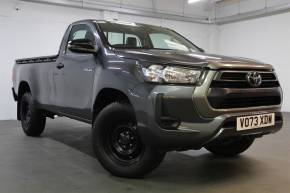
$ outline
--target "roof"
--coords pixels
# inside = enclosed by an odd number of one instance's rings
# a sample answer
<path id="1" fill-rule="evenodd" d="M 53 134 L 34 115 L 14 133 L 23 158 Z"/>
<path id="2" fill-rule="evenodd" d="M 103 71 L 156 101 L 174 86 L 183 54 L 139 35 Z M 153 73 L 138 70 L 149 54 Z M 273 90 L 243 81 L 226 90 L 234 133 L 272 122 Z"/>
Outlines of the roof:
<path id="1" fill-rule="evenodd" d="M 130 22 L 126 21 L 112 20 L 104 20 L 88 19 L 84 19 L 86 20 L 81 20 L 73 22 L 73 24 L 76 24 L 82 22 L 100 23 L 110 23 L 125 24 L 135 24 L 141 26 L 146 26 L 159 27 L 163 27 L 161 26 L 151 25 L 142 23 Z"/>

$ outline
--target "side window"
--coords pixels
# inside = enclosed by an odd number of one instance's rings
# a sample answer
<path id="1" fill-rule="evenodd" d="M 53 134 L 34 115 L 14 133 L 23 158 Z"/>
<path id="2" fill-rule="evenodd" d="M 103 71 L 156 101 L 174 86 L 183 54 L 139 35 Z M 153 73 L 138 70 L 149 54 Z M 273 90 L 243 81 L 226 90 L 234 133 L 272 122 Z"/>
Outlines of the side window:
<path id="1" fill-rule="evenodd" d="M 115 32 L 104 32 L 105 36 L 106 36 L 109 43 L 109 44 L 113 46 L 116 45 L 120 46 L 120 45 L 132 47 L 142 47 L 142 45 L 141 41 L 139 37 L 133 34 L 127 34 Z"/>
<path id="2" fill-rule="evenodd" d="M 72 40 L 85 39 L 87 31 L 85 30 L 79 30 L 77 31 L 72 34 Z"/>
<path id="3" fill-rule="evenodd" d="M 78 24 L 80 25 L 76 25 L 72 27 L 68 40 L 68 43 L 73 40 L 87 39 L 93 41 L 91 42 L 95 42 L 95 38 L 93 33 L 89 26 L 88 26 L 84 24 Z"/>

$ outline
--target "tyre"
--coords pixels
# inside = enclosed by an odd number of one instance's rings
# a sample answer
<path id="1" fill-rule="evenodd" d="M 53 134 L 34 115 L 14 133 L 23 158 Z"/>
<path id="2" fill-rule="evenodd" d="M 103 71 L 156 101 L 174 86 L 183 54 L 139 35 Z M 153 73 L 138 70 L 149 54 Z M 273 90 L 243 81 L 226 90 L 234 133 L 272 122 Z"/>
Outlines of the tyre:
<path id="1" fill-rule="evenodd" d="M 216 155 L 221 156 L 230 157 L 235 156 L 247 150 L 253 143 L 255 139 L 254 137 L 250 136 L 241 136 L 243 137 L 238 137 L 230 138 L 223 140 L 221 140 L 214 142 L 211 143 L 205 147 L 206 149 Z"/>
<path id="2" fill-rule="evenodd" d="M 24 133 L 28 136 L 39 136 L 43 131 L 45 127 L 46 121 L 46 117 L 42 115 L 40 110 L 36 109 L 34 104 L 33 101 L 32 95 L 29 93 L 25 93 L 22 97 L 20 103 L 20 115 L 21 123 Z"/>
<path id="3" fill-rule="evenodd" d="M 161 162 L 165 156 L 165 152 L 160 152 L 145 145 L 141 141 L 137 131 L 137 126 L 134 111 L 130 104 L 115 102 L 107 106 L 100 112 L 93 125 L 92 132 L 93 149 L 98 159 L 105 169 L 114 175 L 122 177 L 133 178 L 138 178 L 143 176 L 157 167 Z"/>

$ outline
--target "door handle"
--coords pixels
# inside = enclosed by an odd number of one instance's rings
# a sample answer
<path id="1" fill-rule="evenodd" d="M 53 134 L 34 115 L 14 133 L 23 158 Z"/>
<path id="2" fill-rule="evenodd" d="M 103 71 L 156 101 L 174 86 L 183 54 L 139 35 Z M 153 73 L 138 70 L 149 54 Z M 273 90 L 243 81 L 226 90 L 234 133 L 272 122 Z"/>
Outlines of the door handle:
<path id="1" fill-rule="evenodd" d="M 59 63 L 55 66 L 59 69 L 60 69 L 64 68 L 64 64 L 63 63 Z"/>

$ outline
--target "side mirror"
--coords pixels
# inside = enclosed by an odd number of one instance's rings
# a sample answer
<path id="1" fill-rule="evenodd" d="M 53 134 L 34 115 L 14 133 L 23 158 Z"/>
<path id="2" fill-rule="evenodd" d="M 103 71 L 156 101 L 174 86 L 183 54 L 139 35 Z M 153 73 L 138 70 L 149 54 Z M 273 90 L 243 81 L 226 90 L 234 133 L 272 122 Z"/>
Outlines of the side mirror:
<path id="1" fill-rule="evenodd" d="M 68 43 L 68 49 L 73 52 L 82 53 L 89 53 L 96 54 L 98 51 L 98 49 L 97 49 L 92 41 L 88 39 L 76 39 L 78 40 L 73 40 Z"/>

